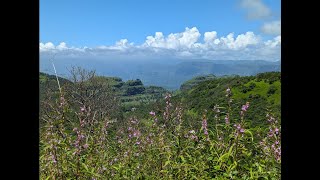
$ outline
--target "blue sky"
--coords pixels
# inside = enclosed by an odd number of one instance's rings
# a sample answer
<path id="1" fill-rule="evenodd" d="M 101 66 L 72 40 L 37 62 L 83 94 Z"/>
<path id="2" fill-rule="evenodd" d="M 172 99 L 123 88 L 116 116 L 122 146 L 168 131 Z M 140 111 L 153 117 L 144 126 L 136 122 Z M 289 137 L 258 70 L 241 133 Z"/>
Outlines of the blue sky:
<path id="1" fill-rule="evenodd" d="M 147 0 L 51 0 L 40 0 L 40 52 L 70 50 L 91 53 L 105 49 L 103 55 L 110 55 L 115 56 L 122 53 L 139 56 L 139 52 L 143 54 L 148 49 L 152 55 L 159 55 L 159 48 L 164 55 L 172 54 L 184 57 L 215 59 L 226 59 L 240 56 L 243 50 L 250 51 L 251 55 L 243 58 L 252 59 L 265 55 L 267 60 L 275 60 L 280 58 L 281 33 L 280 29 L 281 21 L 281 0 L 275 0 L 159 0 L 155 1 Z M 170 39 L 169 34 L 175 34 Z M 147 43 L 148 36 L 152 36 Z M 157 36 L 156 32 L 162 33 Z M 267 46 L 268 50 L 264 50 Z"/>

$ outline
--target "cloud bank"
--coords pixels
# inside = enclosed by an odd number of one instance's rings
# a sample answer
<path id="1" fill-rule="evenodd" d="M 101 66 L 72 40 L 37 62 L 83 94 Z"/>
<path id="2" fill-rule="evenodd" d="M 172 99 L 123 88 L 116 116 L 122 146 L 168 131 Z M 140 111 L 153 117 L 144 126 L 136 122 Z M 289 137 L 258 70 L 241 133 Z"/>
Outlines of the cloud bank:
<path id="1" fill-rule="evenodd" d="M 188 28 L 187 26 L 183 32 L 182 32 L 165 35 L 161 32 L 157 32 L 152 36 L 147 36 L 145 41 L 142 44 L 136 45 L 126 39 L 122 39 L 118 41 L 113 45 L 108 46 L 88 47 L 69 47 L 64 41 L 55 46 L 52 42 L 42 43 L 39 44 L 40 55 L 53 54 L 57 54 L 63 56 L 102 58 L 106 58 L 141 59 L 169 58 L 192 59 L 230 60 L 235 60 L 239 59 L 252 60 L 262 59 L 271 61 L 280 60 L 281 35 L 279 35 L 273 39 L 262 41 L 262 38 L 250 31 L 236 35 L 232 32 L 225 36 L 219 37 L 217 31 L 204 32 L 203 37 L 196 27 Z M 266 25 L 265 31 L 271 34 L 279 34 L 279 32 L 273 23 L 272 25 Z"/>

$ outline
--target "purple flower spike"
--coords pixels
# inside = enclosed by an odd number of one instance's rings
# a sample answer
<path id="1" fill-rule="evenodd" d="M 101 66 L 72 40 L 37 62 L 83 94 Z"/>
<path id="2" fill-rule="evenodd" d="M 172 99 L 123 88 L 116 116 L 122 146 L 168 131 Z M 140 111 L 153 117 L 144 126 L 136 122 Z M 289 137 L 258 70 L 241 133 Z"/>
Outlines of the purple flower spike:
<path id="1" fill-rule="evenodd" d="M 246 103 L 246 104 L 242 106 L 242 111 L 247 111 L 247 110 L 249 107 L 249 102 Z"/>
<path id="2" fill-rule="evenodd" d="M 154 116 L 156 115 L 155 112 L 152 111 L 148 113 L 151 115 Z"/>
<path id="3" fill-rule="evenodd" d="M 208 131 L 206 129 L 204 132 L 205 135 L 208 135 Z"/>
<path id="4" fill-rule="evenodd" d="M 225 118 L 225 120 L 226 124 L 230 124 L 229 119 L 229 117 L 228 114 Z"/>

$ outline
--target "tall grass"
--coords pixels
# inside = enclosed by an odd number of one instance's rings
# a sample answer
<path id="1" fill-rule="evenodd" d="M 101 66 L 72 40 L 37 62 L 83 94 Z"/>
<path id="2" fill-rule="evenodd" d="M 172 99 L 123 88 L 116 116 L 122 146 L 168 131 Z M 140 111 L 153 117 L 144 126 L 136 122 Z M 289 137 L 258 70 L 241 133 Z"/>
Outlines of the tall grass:
<path id="1" fill-rule="evenodd" d="M 143 123 L 135 117 L 130 118 L 123 124 L 107 116 L 98 116 L 94 114 L 99 111 L 94 104 L 82 102 L 78 109 L 71 108 L 70 104 L 73 100 L 65 96 L 61 90 L 61 97 L 54 103 L 44 103 L 47 109 L 46 118 L 46 123 L 41 130 L 40 137 L 40 179 L 261 179 L 280 179 L 281 151 L 281 129 L 277 119 L 270 112 L 265 119 L 270 123 L 269 128 L 251 127 L 246 121 L 246 113 L 250 106 L 249 102 L 239 107 L 239 113 L 237 118 L 231 119 L 232 95 L 231 89 L 227 88 L 226 97 L 229 103 L 227 107 L 216 106 L 210 110 L 214 112 L 214 119 L 209 119 L 206 115 L 207 111 L 203 112 L 202 119 L 198 119 L 198 126 L 185 126 L 184 122 L 187 118 L 182 104 L 172 104 L 170 93 L 165 96 L 166 103 L 162 110 L 155 110 L 149 113 L 149 119 L 143 120 L 150 123 Z M 215 127 L 208 126 L 209 121 L 214 121 Z"/>

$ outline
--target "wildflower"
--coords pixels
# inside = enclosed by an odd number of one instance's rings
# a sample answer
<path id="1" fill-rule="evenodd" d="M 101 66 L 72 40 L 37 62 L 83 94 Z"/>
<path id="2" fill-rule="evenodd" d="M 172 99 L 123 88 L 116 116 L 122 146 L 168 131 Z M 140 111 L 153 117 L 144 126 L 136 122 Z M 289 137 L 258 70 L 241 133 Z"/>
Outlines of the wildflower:
<path id="1" fill-rule="evenodd" d="M 202 126 L 205 130 L 207 127 L 207 120 L 205 118 L 202 122 Z"/>
<path id="2" fill-rule="evenodd" d="M 206 129 L 204 132 L 205 135 L 208 135 L 208 131 Z"/>
<path id="3" fill-rule="evenodd" d="M 84 148 L 87 149 L 88 148 L 88 144 L 83 145 Z"/>
<path id="4" fill-rule="evenodd" d="M 189 131 L 189 133 L 194 134 L 195 132 L 196 131 L 193 130 Z"/>
<path id="5" fill-rule="evenodd" d="M 171 94 L 167 94 L 165 97 L 165 99 L 171 98 Z"/>
<path id="6" fill-rule="evenodd" d="M 240 133 L 244 133 L 245 130 L 242 128 L 240 129 Z"/>
<path id="7" fill-rule="evenodd" d="M 135 137 L 139 137 L 141 134 L 139 130 L 135 130 L 137 131 L 134 131 L 133 136 Z"/>
<path id="8" fill-rule="evenodd" d="M 270 123 L 272 122 L 276 119 L 274 117 L 270 116 L 270 118 L 266 120 Z"/>
<path id="9" fill-rule="evenodd" d="M 85 111 L 85 107 L 80 107 L 80 111 L 83 112 Z"/>
<path id="10" fill-rule="evenodd" d="M 246 104 L 242 106 L 242 111 L 247 111 L 247 110 L 249 107 L 249 102 L 246 103 Z"/>
<path id="11" fill-rule="evenodd" d="M 275 133 L 278 134 L 279 130 L 278 128 L 275 128 Z"/>
<path id="12" fill-rule="evenodd" d="M 261 145 L 265 144 L 261 141 L 258 143 Z"/>
<path id="13" fill-rule="evenodd" d="M 225 120 L 226 124 L 230 124 L 229 119 L 229 115 L 227 114 L 225 118 Z"/>
<path id="14" fill-rule="evenodd" d="M 203 119 L 202 123 L 202 127 L 204 130 L 204 134 L 207 135 L 208 135 L 207 128 L 207 120 L 205 119 Z"/>
<path id="15" fill-rule="evenodd" d="M 194 135 L 192 135 L 191 134 L 190 139 L 195 140 L 197 141 L 198 139 L 198 137 Z"/>
<path id="16" fill-rule="evenodd" d="M 155 112 L 152 111 L 148 113 L 151 114 L 149 115 L 155 116 Z"/>
<path id="17" fill-rule="evenodd" d="M 139 141 L 134 144 L 140 145 L 140 141 Z"/>
<path id="18" fill-rule="evenodd" d="M 231 89 L 228 87 L 226 91 L 227 95 L 226 93 L 226 97 L 230 97 L 231 95 Z M 230 100 L 231 100 L 231 99 L 230 98 Z"/>

